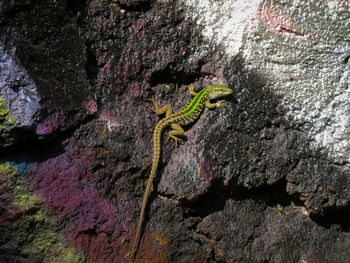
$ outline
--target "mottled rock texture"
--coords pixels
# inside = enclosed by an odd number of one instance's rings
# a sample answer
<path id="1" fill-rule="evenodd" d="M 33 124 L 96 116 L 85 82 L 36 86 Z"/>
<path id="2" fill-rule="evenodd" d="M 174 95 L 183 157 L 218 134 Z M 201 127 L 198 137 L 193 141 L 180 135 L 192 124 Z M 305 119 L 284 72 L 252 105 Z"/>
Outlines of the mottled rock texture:
<path id="1" fill-rule="evenodd" d="M 188 127 L 184 144 L 175 149 L 173 143 L 163 144 L 160 164 L 146 211 L 140 244 L 135 261 L 142 262 L 350 262 L 350 196 L 348 111 L 349 63 L 349 3 L 345 1 L 292 1 L 227 1 L 191 0 L 187 1 L 133 0 L 118 1 L 96 0 L 0 1 L 0 262 L 127 262 L 125 256 L 131 249 L 144 190 L 152 160 L 152 131 L 159 118 L 148 108 L 152 106 L 146 99 L 154 96 L 161 105 L 171 103 L 176 111 L 191 98 L 186 86 L 192 82 L 197 90 L 211 83 L 224 83 L 235 90 L 224 108 L 205 111 L 196 123 Z"/>

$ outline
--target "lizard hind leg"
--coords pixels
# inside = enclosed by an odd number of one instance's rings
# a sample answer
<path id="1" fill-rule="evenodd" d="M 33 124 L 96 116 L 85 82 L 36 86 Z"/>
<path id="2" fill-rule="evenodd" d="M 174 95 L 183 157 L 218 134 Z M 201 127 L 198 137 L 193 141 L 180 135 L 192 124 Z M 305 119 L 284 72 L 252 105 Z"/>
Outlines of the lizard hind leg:
<path id="1" fill-rule="evenodd" d="M 175 143 L 175 148 L 177 148 L 177 142 L 182 143 L 183 143 L 183 140 L 177 137 L 179 135 L 181 136 L 185 134 L 185 133 L 184 129 L 178 124 L 175 123 L 171 124 L 171 126 L 172 130 L 170 131 L 168 136 L 165 142 L 167 143 L 170 138 L 174 139 Z"/>

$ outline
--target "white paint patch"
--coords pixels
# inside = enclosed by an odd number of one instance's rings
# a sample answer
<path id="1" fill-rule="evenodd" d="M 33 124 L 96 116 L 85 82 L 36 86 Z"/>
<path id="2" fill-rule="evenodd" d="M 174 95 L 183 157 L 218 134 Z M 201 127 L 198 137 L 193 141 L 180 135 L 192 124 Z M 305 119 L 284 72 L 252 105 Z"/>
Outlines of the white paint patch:
<path id="1" fill-rule="evenodd" d="M 282 103 L 289 113 L 297 122 L 305 123 L 305 131 L 313 142 L 313 146 L 318 149 L 324 149 L 330 159 L 338 163 L 350 163 L 350 112 L 348 103 L 350 99 L 350 62 L 348 58 L 350 53 L 349 42 L 340 41 L 348 38 L 350 19 L 349 13 L 346 12 L 347 4 L 333 0 L 327 2 L 311 1 L 271 1 L 255 0 L 251 1 L 243 0 L 224 1 L 206 0 L 181 0 L 185 6 L 186 17 L 196 23 L 207 41 L 215 46 L 223 47 L 228 57 L 233 57 L 240 51 L 247 63 L 247 68 L 258 72 L 270 80 L 270 85 L 274 92 L 283 97 Z M 259 6 L 267 9 L 266 22 L 278 22 L 285 28 L 286 34 L 272 32 L 275 30 L 283 32 L 282 28 L 277 27 L 270 28 L 258 19 Z"/>
<path id="2" fill-rule="evenodd" d="M 344 153 L 350 152 L 350 146 L 348 138 L 350 138 L 350 91 L 348 88 L 345 92 L 337 96 L 323 109 L 319 112 L 317 117 L 309 132 L 312 134 L 315 142 L 315 148 L 322 149 L 326 149 L 326 153 L 337 163 L 342 164 L 342 162 L 346 162 L 349 158 L 348 156 L 344 156 Z M 340 158 L 333 158 L 336 156 Z"/>
<path id="3" fill-rule="evenodd" d="M 327 4 L 330 10 L 332 10 L 336 8 L 338 4 L 338 1 L 328 1 Z"/>
<path id="4" fill-rule="evenodd" d="M 226 51 L 227 55 L 232 56 L 236 55 L 239 51 L 242 45 L 244 32 L 253 25 L 253 22 L 257 15 L 260 0 L 238 0 L 226 1 L 204 0 L 183 0 L 183 2 L 187 7 L 186 11 L 185 11 L 187 18 L 198 24 L 200 28 L 203 28 L 202 33 L 206 40 L 215 45 L 222 45 Z"/>

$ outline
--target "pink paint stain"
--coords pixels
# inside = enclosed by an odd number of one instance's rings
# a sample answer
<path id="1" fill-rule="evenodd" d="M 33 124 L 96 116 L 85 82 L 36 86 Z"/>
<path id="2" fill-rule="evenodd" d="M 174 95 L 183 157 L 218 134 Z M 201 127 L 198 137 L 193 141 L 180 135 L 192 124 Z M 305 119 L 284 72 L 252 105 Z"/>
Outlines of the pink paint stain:
<path id="1" fill-rule="evenodd" d="M 33 188 L 37 191 L 51 208 L 53 212 L 56 216 L 57 224 L 65 227 L 64 231 L 67 239 L 71 241 L 73 246 L 83 251 L 88 258 L 88 262 L 126 262 L 124 256 L 128 249 L 123 244 L 125 237 L 121 234 L 130 232 L 127 222 L 130 222 L 130 216 L 123 210 L 128 206 L 127 202 L 128 198 L 125 193 L 118 196 L 120 204 L 114 205 L 110 200 L 103 198 L 97 189 L 95 184 L 91 179 L 98 177 L 98 173 L 94 173 L 92 169 L 96 164 L 91 148 L 85 148 L 66 153 L 38 164 L 32 166 L 29 173 L 31 175 Z"/>
<path id="2" fill-rule="evenodd" d="M 136 97 L 140 96 L 142 92 L 142 88 L 140 86 L 136 85 L 133 86 L 129 87 L 128 87 L 127 91 L 130 96 L 135 98 Z"/>
<path id="3" fill-rule="evenodd" d="M 86 110 L 91 114 L 93 114 L 97 112 L 97 102 L 95 100 L 91 100 L 87 103 L 83 105 L 85 106 L 83 106 L 85 110 Z"/>
<path id="4" fill-rule="evenodd" d="M 294 37 L 298 37 L 305 36 L 307 32 L 303 32 L 299 30 L 296 26 L 297 23 L 290 17 L 286 15 L 282 14 L 282 12 L 271 4 L 272 5 L 260 5 L 258 12 L 258 16 L 264 25 L 270 30 L 276 34 L 286 34 L 290 35 Z"/>
<path id="5" fill-rule="evenodd" d="M 99 0 L 92 0 L 91 2 L 90 0 L 89 8 L 88 6 L 90 12 L 92 12 L 92 14 L 97 14 L 102 11 L 102 9 L 101 4 Z"/>
<path id="6" fill-rule="evenodd" d="M 184 52 L 184 48 L 183 43 L 184 45 L 183 41 L 180 41 L 179 44 L 179 54 L 180 52 L 179 56 L 180 55 Z"/>
<path id="7" fill-rule="evenodd" d="M 118 76 L 119 80 L 126 86 L 129 85 L 131 79 L 136 78 L 139 76 L 140 72 L 140 66 L 139 61 L 135 61 L 133 58 L 129 58 L 131 59 L 129 60 L 124 63 L 121 63 L 124 65 L 118 65 L 114 68 L 113 72 L 113 76 Z"/>
<path id="8" fill-rule="evenodd" d="M 207 185 L 210 185 L 213 179 L 213 172 L 211 169 L 210 165 L 205 160 L 203 157 L 198 157 L 196 153 L 195 157 L 197 160 L 198 161 L 200 170 L 198 170 L 201 177 L 203 178 Z"/>
<path id="9" fill-rule="evenodd" d="M 65 123 L 65 117 L 62 113 L 55 111 L 57 112 L 52 113 L 45 118 L 43 122 L 38 124 L 36 131 L 37 134 L 42 135 L 46 135 L 51 134 L 55 131 L 64 129 L 63 128 Z"/>
<path id="10" fill-rule="evenodd" d="M 112 71 L 112 67 L 110 62 L 105 62 L 105 54 L 101 54 L 97 57 L 98 65 L 103 65 L 101 69 L 99 71 L 97 81 L 97 85 L 103 87 L 111 87 L 113 86 L 110 80 L 110 76 L 114 75 Z"/>
<path id="11" fill-rule="evenodd" d="M 105 63 L 107 64 L 103 64 L 105 65 L 101 68 L 100 73 L 103 75 L 109 76 L 111 73 L 111 64 L 109 63 Z M 104 59 L 104 57 L 100 57 L 99 60 L 99 62 L 103 63 Z"/>
<path id="12" fill-rule="evenodd" d="M 138 31 L 143 30 L 141 31 L 142 35 L 144 32 L 144 28 L 145 24 L 141 22 L 137 23 L 134 25 L 133 26 L 135 33 L 140 32 Z"/>
<path id="13" fill-rule="evenodd" d="M 113 122 L 111 123 L 117 122 L 117 119 L 115 115 L 111 112 L 104 110 L 103 110 L 100 115 L 99 120 L 109 122 Z"/>

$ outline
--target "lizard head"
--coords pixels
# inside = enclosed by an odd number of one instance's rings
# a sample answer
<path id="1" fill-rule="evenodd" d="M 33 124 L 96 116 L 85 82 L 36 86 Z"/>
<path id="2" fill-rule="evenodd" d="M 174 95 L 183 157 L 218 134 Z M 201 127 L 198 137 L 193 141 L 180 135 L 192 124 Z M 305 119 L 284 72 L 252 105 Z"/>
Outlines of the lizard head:
<path id="1" fill-rule="evenodd" d="M 233 93 L 233 90 L 228 87 L 224 85 L 210 85 L 208 91 L 210 99 L 216 99 L 221 97 L 226 96 Z"/>

